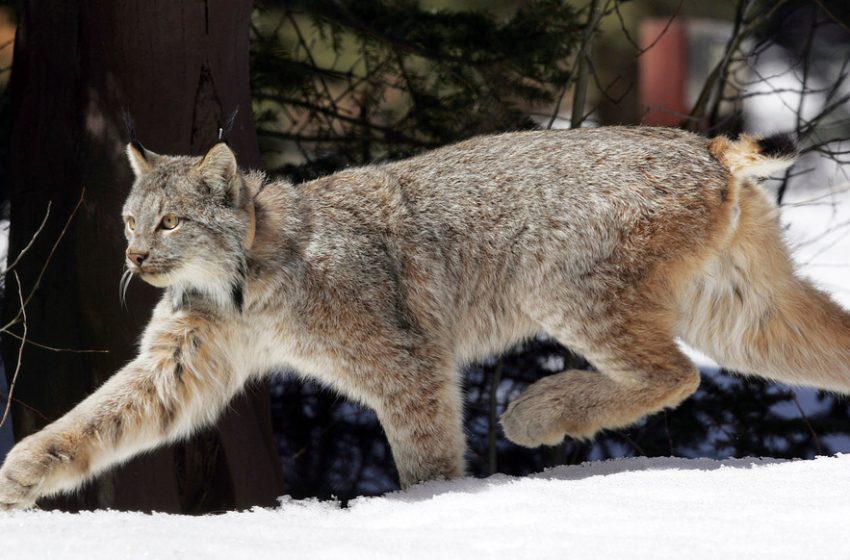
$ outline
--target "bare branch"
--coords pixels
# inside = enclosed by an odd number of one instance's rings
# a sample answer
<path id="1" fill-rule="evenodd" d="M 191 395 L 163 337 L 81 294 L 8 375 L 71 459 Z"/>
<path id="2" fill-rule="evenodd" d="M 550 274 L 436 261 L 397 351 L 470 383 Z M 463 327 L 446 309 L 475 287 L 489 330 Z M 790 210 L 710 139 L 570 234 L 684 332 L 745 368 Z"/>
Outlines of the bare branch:
<path id="1" fill-rule="evenodd" d="M 732 34 L 724 50 L 724 55 L 709 75 L 690 114 L 690 118 L 685 121 L 686 128 L 693 130 L 699 127 L 715 89 L 721 91 L 727 80 L 728 69 L 734 53 L 739 49 L 744 39 L 750 36 L 764 19 L 769 17 L 780 7 L 785 4 L 788 0 L 778 0 L 770 5 L 763 11 L 747 19 L 750 8 L 754 5 L 754 0 L 739 0 Z"/>
<path id="2" fill-rule="evenodd" d="M 623 17 L 619 7 L 622 0 L 615 0 L 615 12 L 619 20 L 622 33 L 627 40 L 637 51 L 635 57 L 637 58 L 655 46 L 666 34 L 673 22 L 678 16 L 681 10 L 684 0 L 679 0 L 679 3 L 661 31 L 651 43 L 642 49 L 634 40 L 628 31 Z"/>
<path id="3" fill-rule="evenodd" d="M 33 286 L 25 300 L 23 300 L 22 305 L 15 317 L 0 329 L 0 332 L 7 331 L 12 325 L 17 324 L 21 317 L 25 315 L 24 307 L 28 304 L 38 288 L 45 273 L 59 244 L 66 234 L 71 222 L 79 209 L 84 199 L 85 193 L 85 188 L 82 188 L 80 198 L 67 220 L 57 239 L 54 243 L 43 265 Z"/>
<path id="4" fill-rule="evenodd" d="M 6 330 L 2 332 L 25 343 L 35 347 L 54 352 L 81 353 L 110 353 L 110 350 L 100 349 L 76 349 L 55 347 L 36 342 L 30 339 L 26 339 L 25 337 L 10 330 Z"/>
<path id="5" fill-rule="evenodd" d="M 792 399 L 813 440 L 818 455 L 823 455 L 824 453 L 817 434 L 807 416 L 804 410 L 800 404 L 795 393 L 792 390 Z"/>
<path id="6" fill-rule="evenodd" d="M 5 274 L 14 269 L 20 260 L 32 246 L 43 229 L 49 217 L 51 210 L 52 201 L 48 201 L 47 208 L 41 223 L 27 244 L 19 253 L 15 259 L 6 269 L 4 273 Z"/>
<path id="7" fill-rule="evenodd" d="M 487 435 L 488 447 L 488 458 L 489 474 L 495 474 L 497 471 L 497 449 L 496 445 L 498 425 L 497 410 L 498 388 L 501 382 L 501 378 L 504 364 L 503 360 L 499 359 L 490 380 L 488 411 L 488 431 Z"/>
<path id="8" fill-rule="evenodd" d="M 840 26 L 846 31 L 850 32 L 850 26 L 838 17 L 833 14 L 821 0 L 812 0 L 827 16 L 834 23 Z"/>
<path id="9" fill-rule="evenodd" d="M 19 297 L 21 313 L 23 314 L 23 335 L 21 343 L 18 350 L 18 355 L 17 362 L 12 379 L 10 383 L 5 406 L 2 417 L 0 420 L 0 428 L 4 425 L 9 415 L 15 387 L 19 376 L 22 359 L 23 350 L 26 342 L 27 332 L 27 324 L 25 307 L 26 307 L 23 297 L 20 281 L 17 271 L 13 271 L 14 276 Z"/>
<path id="10" fill-rule="evenodd" d="M 571 127 L 576 128 L 580 127 L 584 119 L 583 115 L 588 85 L 587 78 L 589 62 L 591 54 L 592 39 L 601 18 L 603 11 L 603 6 L 600 0 L 591 0 L 590 10 L 584 39 L 578 57 L 578 69 L 576 80 L 571 117 Z"/>

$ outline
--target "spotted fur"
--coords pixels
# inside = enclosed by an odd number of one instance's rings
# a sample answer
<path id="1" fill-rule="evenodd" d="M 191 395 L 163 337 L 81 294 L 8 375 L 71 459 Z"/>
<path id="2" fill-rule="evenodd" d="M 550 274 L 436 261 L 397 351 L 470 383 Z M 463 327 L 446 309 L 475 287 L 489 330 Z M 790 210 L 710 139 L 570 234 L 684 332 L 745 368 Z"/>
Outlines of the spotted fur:
<path id="1" fill-rule="evenodd" d="M 246 382 L 286 368 L 295 370 L 375 409 L 384 426 L 403 484 L 463 474 L 464 440 L 459 369 L 542 331 L 585 356 L 598 371 L 568 371 L 536 381 L 510 405 L 501 420 L 508 438 L 522 445 L 556 444 L 565 437 L 588 438 L 603 429 L 625 426 L 688 397 L 699 386 L 699 372 L 675 344 L 679 336 L 729 368 L 781 380 L 850 394 L 850 317 L 827 297 L 794 273 L 772 203 L 752 177 L 792 163 L 787 145 L 748 138 L 709 140 L 683 131 L 652 128 L 606 128 L 591 130 L 527 132 L 476 138 L 403 161 L 348 170 L 298 186 L 237 170 L 233 153 L 221 143 L 203 158 L 162 156 L 128 147 L 130 161 L 138 176 L 125 205 L 130 253 L 148 253 L 146 263 L 134 272 L 166 291 L 145 332 L 138 357 L 63 418 L 17 445 L 0 471 L 0 502 L 7 507 L 28 507 L 40 496 L 66 490 L 133 454 L 182 437 L 211 422 Z M 181 218 L 173 231 L 158 227 L 167 212 Z"/>

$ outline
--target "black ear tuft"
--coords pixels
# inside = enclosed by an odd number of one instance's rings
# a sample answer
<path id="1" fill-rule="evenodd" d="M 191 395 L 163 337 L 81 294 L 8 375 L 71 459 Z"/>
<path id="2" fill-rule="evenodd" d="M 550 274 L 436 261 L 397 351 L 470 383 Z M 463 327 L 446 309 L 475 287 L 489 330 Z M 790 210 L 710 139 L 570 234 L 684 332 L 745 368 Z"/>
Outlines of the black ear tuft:
<path id="1" fill-rule="evenodd" d="M 224 124 L 220 125 L 218 135 L 218 142 L 222 142 L 229 145 L 228 137 L 233 128 L 237 116 L 239 111 L 238 104 L 227 120 Z"/>
<path id="2" fill-rule="evenodd" d="M 768 136 L 757 141 L 760 154 L 766 157 L 780 159 L 794 158 L 798 155 L 799 151 L 797 144 L 792 135 L 785 133 L 780 133 Z"/>
<path id="3" fill-rule="evenodd" d="M 146 150 L 139 140 L 137 136 L 134 122 L 128 110 L 124 109 L 122 114 L 122 118 L 129 138 L 128 143 L 145 159 L 147 159 L 146 154 Z"/>

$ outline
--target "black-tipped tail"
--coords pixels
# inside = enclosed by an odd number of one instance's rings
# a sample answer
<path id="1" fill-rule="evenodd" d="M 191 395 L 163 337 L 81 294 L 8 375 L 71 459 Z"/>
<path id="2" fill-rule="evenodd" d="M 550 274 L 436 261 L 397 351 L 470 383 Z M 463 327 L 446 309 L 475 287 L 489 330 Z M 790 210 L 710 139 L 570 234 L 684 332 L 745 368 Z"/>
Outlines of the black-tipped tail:
<path id="1" fill-rule="evenodd" d="M 792 135 L 785 133 L 779 133 L 757 140 L 758 147 L 760 155 L 770 158 L 777 159 L 792 159 L 797 157 L 799 153 L 799 149 L 795 139 Z"/>
<path id="2" fill-rule="evenodd" d="M 761 139 L 743 134 L 736 141 L 730 141 L 727 137 L 720 136 L 710 141 L 709 150 L 715 158 L 735 176 L 740 178 L 755 177 L 767 177 L 792 165 L 798 154 L 798 149 L 795 141 L 790 134 L 776 134 Z"/>

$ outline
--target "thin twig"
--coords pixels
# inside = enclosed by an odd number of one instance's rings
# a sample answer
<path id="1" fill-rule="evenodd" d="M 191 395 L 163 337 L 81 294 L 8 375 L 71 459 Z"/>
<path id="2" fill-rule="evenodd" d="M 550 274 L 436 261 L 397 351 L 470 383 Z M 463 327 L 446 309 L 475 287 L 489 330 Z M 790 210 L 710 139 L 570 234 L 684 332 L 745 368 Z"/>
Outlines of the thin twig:
<path id="1" fill-rule="evenodd" d="M 588 62 L 591 56 L 591 45 L 594 33 L 598 25 L 603 12 L 601 0 L 591 0 L 591 6 L 584 38 L 578 57 L 578 70 L 576 80 L 570 124 L 571 128 L 579 128 L 584 120 L 584 108 L 587 92 L 588 85 L 587 80 L 588 66 Z"/>
<path id="2" fill-rule="evenodd" d="M 654 47 L 663 37 L 668 31 L 674 20 L 678 17 L 685 0 L 679 0 L 679 3 L 661 31 L 650 44 L 643 48 L 636 43 L 628 31 L 623 17 L 619 7 L 622 0 L 615 0 L 615 12 L 620 22 L 622 32 L 627 40 L 636 50 L 635 58 L 639 57 L 646 52 Z"/>
<path id="3" fill-rule="evenodd" d="M 569 76 L 560 91 L 556 100 L 553 110 L 546 127 L 548 129 L 552 128 L 560 113 L 560 109 L 567 92 L 570 86 L 576 79 L 576 68 L 581 66 L 585 59 L 583 55 L 585 50 L 586 43 L 590 38 L 587 31 L 593 20 L 593 11 L 598 4 L 598 0 L 591 0 L 590 11 L 584 37 L 578 51 L 580 52 L 576 55 L 576 59 L 570 70 Z"/>
<path id="4" fill-rule="evenodd" d="M 556 100 L 555 107 L 547 125 L 547 129 L 551 129 L 558 117 L 563 100 L 569 88 L 570 78 L 560 91 L 557 99 Z"/>
<path id="5" fill-rule="evenodd" d="M 815 447 L 819 455 L 823 455 L 823 450 L 820 444 L 818 436 L 798 400 L 796 395 L 792 390 L 792 399 L 814 441 Z"/>
<path id="6" fill-rule="evenodd" d="M 5 274 L 14 269 L 20 260 L 33 245 L 39 235 L 45 226 L 50 214 L 51 210 L 52 201 L 48 201 L 47 208 L 41 223 L 27 244 L 19 253 L 13 262 L 6 269 L 4 273 Z"/>
<path id="7" fill-rule="evenodd" d="M 647 454 L 645 450 L 635 441 L 630 437 L 623 431 L 615 431 L 617 430 L 611 432 L 617 435 L 623 439 L 637 451 L 640 455 L 646 456 Z"/>
<path id="8" fill-rule="evenodd" d="M 12 325 L 16 324 L 22 315 L 25 317 L 24 307 L 26 306 L 34 295 L 40 284 L 44 274 L 52 259 L 59 244 L 66 234 L 71 222 L 78 211 L 84 199 L 85 192 L 85 188 L 82 188 L 80 198 L 67 220 L 58 237 L 51 248 L 45 261 L 33 286 L 16 316 L 0 329 L 0 332 L 8 330 Z"/>
<path id="9" fill-rule="evenodd" d="M 313 56 L 312 51 L 295 18 L 289 10 L 287 14 L 291 24 L 295 32 L 299 42 L 305 53 L 310 64 L 315 68 L 319 67 Z M 339 113 L 334 98 L 326 81 L 323 76 L 319 73 L 319 80 L 325 93 L 325 95 L 335 113 Z"/>
<path id="10" fill-rule="evenodd" d="M 21 311 L 23 315 L 23 335 L 21 343 L 19 347 L 16 367 L 9 387 L 6 404 L 0 423 L 0 428 L 4 425 L 10 412 L 13 395 L 20 371 L 23 351 L 26 342 L 27 332 L 27 324 L 25 306 L 20 280 L 17 271 L 13 271 L 21 307 Z"/>
<path id="11" fill-rule="evenodd" d="M 702 121 L 709 104 L 712 92 L 716 85 L 716 95 L 711 108 L 708 112 L 708 128 L 712 131 L 720 109 L 723 89 L 728 82 L 730 65 L 732 65 L 735 52 L 741 47 L 744 39 L 748 34 L 747 30 L 741 31 L 741 27 L 754 0 L 748 0 L 739 2 L 734 25 L 733 33 L 721 60 L 709 77 L 712 87 L 708 91 L 708 96 L 703 98 L 702 95 L 706 90 L 701 93 L 701 99 L 704 103 L 701 112 L 697 121 L 692 121 L 698 124 Z"/>
<path id="12" fill-rule="evenodd" d="M 497 405 L 498 388 L 501 381 L 503 366 L 503 360 L 499 359 L 497 363 L 490 383 L 489 398 L 488 431 L 488 460 L 489 474 L 492 475 L 497 472 L 497 447 L 496 443 Z"/>
<path id="13" fill-rule="evenodd" d="M 803 113 L 805 102 L 807 98 L 805 91 L 807 89 L 810 75 L 811 51 L 813 43 L 815 31 L 815 19 L 814 17 L 809 28 L 803 53 L 802 68 L 801 89 L 796 114 L 795 131 L 801 131 L 803 123 Z M 777 204 L 781 205 L 783 200 L 789 183 L 791 169 L 790 167 L 785 170 L 782 182 L 777 191 Z"/>
<path id="14" fill-rule="evenodd" d="M 15 333 L 10 330 L 7 330 L 2 332 L 32 346 L 51 351 L 56 352 L 81 353 L 109 353 L 109 350 L 93 349 L 77 349 L 53 347 L 48 345 L 42 344 L 32 340 L 25 340 L 24 337 Z"/>
<path id="15" fill-rule="evenodd" d="M 725 47 L 723 56 L 705 81 L 702 89 L 686 123 L 688 129 L 692 130 L 698 127 L 704 116 L 710 100 L 716 88 L 718 92 L 721 92 L 726 79 L 727 69 L 733 54 L 740 46 L 745 38 L 749 36 L 763 19 L 770 16 L 774 10 L 786 2 L 786 0 L 779 0 L 760 17 L 755 17 L 744 27 L 744 21 L 754 0 L 740 0 L 736 9 L 733 31 Z"/>
<path id="16" fill-rule="evenodd" d="M 836 24 L 843 28 L 846 31 L 850 31 L 850 26 L 839 18 L 834 15 L 824 4 L 821 0 L 813 0 L 815 4 L 817 4 L 826 15 L 830 19 Z"/>
<path id="17" fill-rule="evenodd" d="M 51 420 L 48 416 L 38 409 L 27 403 L 18 398 L 11 398 L 11 402 L 18 405 L 23 407 L 28 410 L 34 413 L 47 422 Z M 8 392 L 3 394 L 0 394 L 0 398 L 4 399 L 9 396 Z"/>

